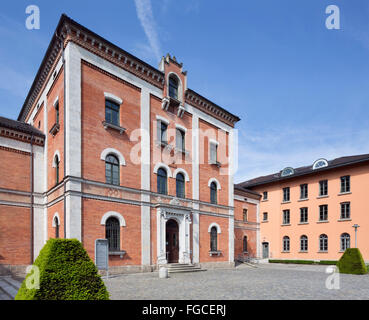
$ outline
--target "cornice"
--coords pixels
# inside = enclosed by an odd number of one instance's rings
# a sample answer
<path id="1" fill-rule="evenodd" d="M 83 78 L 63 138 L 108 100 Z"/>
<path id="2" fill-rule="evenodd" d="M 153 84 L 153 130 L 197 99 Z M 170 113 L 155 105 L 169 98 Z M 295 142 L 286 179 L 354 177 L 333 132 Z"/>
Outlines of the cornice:
<path id="1" fill-rule="evenodd" d="M 190 89 L 187 89 L 185 93 L 185 102 L 212 116 L 223 122 L 224 122 L 234 128 L 235 123 L 241 120 L 237 116 L 233 115 L 227 111 L 208 100 Z"/>

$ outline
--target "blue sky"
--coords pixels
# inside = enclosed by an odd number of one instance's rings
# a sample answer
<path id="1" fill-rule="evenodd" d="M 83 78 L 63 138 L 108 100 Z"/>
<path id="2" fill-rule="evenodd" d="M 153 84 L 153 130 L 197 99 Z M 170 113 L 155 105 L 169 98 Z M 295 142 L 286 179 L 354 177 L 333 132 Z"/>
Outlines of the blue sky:
<path id="1" fill-rule="evenodd" d="M 339 156 L 369 153 L 369 2 L 365 0 L 298 0 L 273 0 L 255 1 L 181 0 L 59 1 L 4 1 L 0 15 L 0 115 L 16 119 L 31 85 L 61 14 L 65 13 L 73 19 L 157 68 L 161 56 L 169 52 L 184 64 L 184 69 L 188 71 L 188 86 L 241 118 L 237 126 L 239 138 L 237 182 L 278 171 L 287 166 L 295 167 L 309 164 L 320 157 L 331 159 Z M 26 7 L 31 4 L 39 5 L 41 22 L 39 31 L 25 29 Z M 340 30 L 328 30 L 325 25 L 327 5 L 336 4 L 340 9 Z"/>

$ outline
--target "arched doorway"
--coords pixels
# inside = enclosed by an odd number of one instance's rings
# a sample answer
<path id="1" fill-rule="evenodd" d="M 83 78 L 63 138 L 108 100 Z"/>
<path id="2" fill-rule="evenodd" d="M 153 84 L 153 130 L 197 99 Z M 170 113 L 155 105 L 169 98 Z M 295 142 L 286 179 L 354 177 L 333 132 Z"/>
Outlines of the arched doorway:
<path id="1" fill-rule="evenodd" d="M 167 257 L 168 263 L 178 263 L 179 255 L 179 229 L 178 224 L 175 220 L 171 219 L 167 221 L 166 226 L 166 247 Z"/>

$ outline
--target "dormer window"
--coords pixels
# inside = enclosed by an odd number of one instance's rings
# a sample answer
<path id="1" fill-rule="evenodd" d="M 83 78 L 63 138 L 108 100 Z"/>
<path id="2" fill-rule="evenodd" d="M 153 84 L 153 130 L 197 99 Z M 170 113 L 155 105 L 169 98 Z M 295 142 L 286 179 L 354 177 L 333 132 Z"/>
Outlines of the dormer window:
<path id="1" fill-rule="evenodd" d="M 179 95 L 178 97 L 179 89 L 178 91 L 179 86 L 179 82 L 177 77 L 173 75 L 172 74 L 169 78 L 169 96 L 174 99 L 179 100 Z"/>
<path id="2" fill-rule="evenodd" d="M 313 166 L 313 170 L 319 169 L 325 167 L 329 166 L 328 165 L 328 161 L 325 159 L 318 159 L 318 160 L 314 162 Z"/>
<path id="3" fill-rule="evenodd" d="M 288 168 L 283 169 L 281 175 L 281 177 L 290 176 L 288 175 L 293 175 L 294 173 L 294 169 L 290 167 L 286 167 Z"/>

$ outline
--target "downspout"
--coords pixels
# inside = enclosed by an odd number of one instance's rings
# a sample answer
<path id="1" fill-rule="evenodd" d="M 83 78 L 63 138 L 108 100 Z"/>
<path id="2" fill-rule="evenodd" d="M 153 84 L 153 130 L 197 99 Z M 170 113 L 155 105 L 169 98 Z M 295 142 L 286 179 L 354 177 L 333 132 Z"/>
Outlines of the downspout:
<path id="1" fill-rule="evenodd" d="M 30 160 L 31 178 L 30 176 L 31 184 L 31 209 L 30 213 L 31 213 L 30 217 L 31 231 L 31 263 L 29 264 L 33 264 L 34 258 L 34 162 L 33 143 L 34 136 L 32 133 L 31 141 L 31 145 L 30 143 L 31 149 Z"/>
<path id="2" fill-rule="evenodd" d="M 66 71 L 65 58 L 64 41 L 62 37 L 58 36 L 57 32 L 56 31 L 55 35 L 60 44 L 60 45 L 62 49 L 62 64 L 64 69 L 64 73 L 63 82 L 64 82 L 63 89 L 63 123 L 64 127 L 63 134 L 64 140 L 63 161 L 63 173 L 64 171 L 63 177 L 64 175 L 63 179 L 64 181 L 65 180 L 66 174 L 66 120 Z M 64 209 L 63 216 L 64 234 L 64 238 L 66 238 L 66 186 L 65 181 L 63 183 L 63 190 L 64 188 L 63 197 L 63 201 Z"/>

